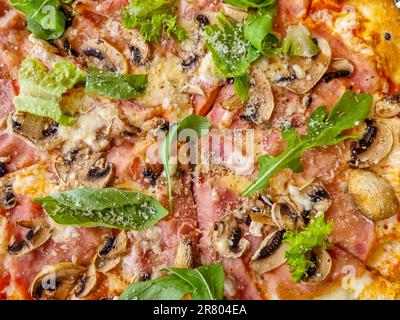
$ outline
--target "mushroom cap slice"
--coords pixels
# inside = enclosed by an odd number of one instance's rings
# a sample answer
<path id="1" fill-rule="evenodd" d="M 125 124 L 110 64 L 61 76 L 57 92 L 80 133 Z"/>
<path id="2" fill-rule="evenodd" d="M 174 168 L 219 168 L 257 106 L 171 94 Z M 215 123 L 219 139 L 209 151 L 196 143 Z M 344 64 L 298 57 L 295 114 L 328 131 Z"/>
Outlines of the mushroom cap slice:
<path id="1" fill-rule="evenodd" d="M 94 265 L 96 266 L 97 270 L 103 273 L 110 271 L 114 268 L 120 263 L 123 253 L 125 253 L 127 246 L 127 237 L 125 231 L 121 231 L 117 236 L 111 236 L 106 239 L 99 248 L 96 257 L 94 261 Z"/>
<path id="2" fill-rule="evenodd" d="M 283 235 L 285 230 L 280 230 L 273 232 L 265 237 L 260 246 L 254 254 L 251 259 L 250 264 L 252 270 L 258 273 L 265 273 L 270 271 L 280 266 L 286 262 L 286 258 L 285 255 L 287 250 L 289 249 L 290 245 L 286 243 L 282 243 Z"/>
<path id="3" fill-rule="evenodd" d="M 376 102 L 375 107 L 375 111 L 377 115 L 381 117 L 388 118 L 394 117 L 400 113 L 400 97 L 399 93 L 394 95 L 388 96 L 382 98 Z"/>
<path id="4" fill-rule="evenodd" d="M 308 270 L 308 276 L 302 281 L 307 282 L 319 282 L 325 280 L 329 274 L 332 268 L 332 259 L 328 251 L 322 248 L 317 248 L 312 251 L 311 256 L 312 254 L 312 259 L 314 263 L 312 270 Z"/>
<path id="5" fill-rule="evenodd" d="M 77 298 L 83 298 L 87 296 L 93 291 L 96 286 L 97 282 L 97 273 L 96 268 L 94 264 L 91 264 L 87 271 L 79 278 L 76 285 L 74 289 L 74 296 Z"/>
<path id="6" fill-rule="evenodd" d="M 30 145 L 40 150 L 47 151 L 59 146 L 64 140 L 58 135 L 58 123 L 51 119 L 34 115 L 25 112 L 15 111 L 9 118 L 8 125 L 9 131 L 18 136 L 28 143 Z"/>
<path id="7" fill-rule="evenodd" d="M 51 266 L 45 267 L 34 279 L 29 289 L 31 296 L 37 299 L 48 299 L 63 300 L 69 297 L 78 280 L 86 270 L 86 268 L 82 266 L 68 262 L 63 262 Z"/>
<path id="8" fill-rule="evenodd" d="M 331 61 L 332 53 L 330 46 L 327 40 L 321 38 L 317 38 L 318 45 L 321 50 L 319 54 L 311 58 L 306 58 L 297 56 L 289 57 L 288 60 L 289 67 L 295 70 L 299 69 L 305 72 L 305 77 L 299 78 L 296 76 L 291 77 L 286 81 L 279 81 L 275 82 L 276 85 L 284 87 L 289 90 L 297 94 L 304 94 L 311 90 L 319 81 L 323 76 L 328 69 Z"/>
<path id="9" fill-rule="evenodd" d="M 46 243 L 50 238 L 53 232 L 53 228 L 48 222 L 45 218 L 38 218 L 33 221 L 22 221 L 17 223 L 28 230 L 24 238 L 17 242 L 9 243 L 8 250 L 8 254 L 16 256 L 20 256 L 32 251 Z"/>
<path id="10" fill-rule="evenodd" d="M 367 125 L 363 138 L 357 142 L 354 142 L 351 147 L 351 158 L 350 164 L 352 167 L 363 168 L 367 168 L 377 164 L 389 154 L 392 148 L 394 141 L 393 133 L 389 125 L 388 125 L 382 120 L 375 119 L 366 121 Z"/>
<path id="11" fill-rule="evenodd" d="M 13 186 L 11 182 L 10 182 L 4 181 L 6 182 L 0 182 L 0 208 L 7 209 L 5 210 L 13 209 L 17 203 L 15 195 L 13 190 Z"/>
<path id="12" fill-rule="evenodd" d="M 193 268 L 193 258 L 192 241 L 187 239 L 180 239 L 175 258 L 175 262 L 174 263 L 175 267 L 180 268 Z"/>
<path id="13" fill-rule="evenodd" d="M 251 121 L 258 125 L 267 122 L 270 118 L 274 109 L 274 99 L 271 87 L 268 79 L 263 71 L 257 67 L 253 67 L 251 73 L 251 82 L 255 84 L 250 87 L 249 98 L 245 105 L 244 111 L 245 112 L 241 114 L 241 118 Z"/>
<path id="14" fill-rule="evenodd" d="M 140 33 L 140 32 L 134 29 L 130 30 L 128 30 L 127 33 L 128 34 L 130 39 L 129 42 L 129 48 L 131 52 L 132 60 L 133 64 L 137 65 L 141 65 L 145 64 L 148 59 L 150 55 L 150 49 L 146 42 L 144 41 L 143 37 Z"/>
<path id="15" fill-rule="evenodd" d="M 349 193 L 355 201 L 357 206 L 366 217 L 374 221 L 388 218 L 398 213 L 400 205 L 393 188 L 388 182 L 371 171 L 358 169 L 355 169 L 350 171 L 349 175 L 348 188 Z"/>
<path id="16" fill-rule="evenodd" d="M 272 220 L 276 225 L 280 229 L 290 230 L 294 230 L 304 226 L 304 222 L 303 218 L 292 205 L 285 201 L 284 201 L 274 203 L 271 210 L 271 214 Z"/>
<path id="17" fill-rule="evenodd" d="M 72 151 L 62 156 L 57 157 L 54 163 L 54 169 L 59 179 L 65 184 L 73 186 L 82 186 L 96 188 L 104 188 L 110 183 L 114 175 L 114 165 L 106 161 L 105 157 L 100 153 L 91 153 L 87 150 L 73 149 Z"/>
<path id="18" fill-rule="evenodd" d="M 92 39 L 84 43 L 83 51 L 85 58 L 89 65 L 92 65 L 100 69 L 108 71 L 113 72 L 124 74 L 128 73 L 128 65 L 126 60 L 122 53 L 106 41 L 103 39 Z"/>
<path id="19" fill-rule="evenodd" d="M 230 258 L 237 258 L 242 256 L 244 252 L 248 250 L 250 246 L 250 242 L 246 239 L 242 238 L 242 234 L 241 229 L 238 225 L 235 216 L 230 213 L 223 217 L 218 221 L 214 223 L 211 235 L 211 242 L 216 251 L 222 256 Z"/>

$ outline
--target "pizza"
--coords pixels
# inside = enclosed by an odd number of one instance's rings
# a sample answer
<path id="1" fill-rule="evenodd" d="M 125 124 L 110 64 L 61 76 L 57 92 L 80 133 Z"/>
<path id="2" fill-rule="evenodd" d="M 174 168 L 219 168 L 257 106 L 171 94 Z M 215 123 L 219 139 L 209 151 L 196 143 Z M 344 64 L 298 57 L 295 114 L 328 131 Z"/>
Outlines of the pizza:
<path id="1" fill-rule="evenodd" d="M 396 299 L 400 297 L 400 119 L 400 24 L 400 10 L 392 0 L 101 0 L 0 0 L 0 299 L 128 299 L 262 300 L 277 299 Z"/>

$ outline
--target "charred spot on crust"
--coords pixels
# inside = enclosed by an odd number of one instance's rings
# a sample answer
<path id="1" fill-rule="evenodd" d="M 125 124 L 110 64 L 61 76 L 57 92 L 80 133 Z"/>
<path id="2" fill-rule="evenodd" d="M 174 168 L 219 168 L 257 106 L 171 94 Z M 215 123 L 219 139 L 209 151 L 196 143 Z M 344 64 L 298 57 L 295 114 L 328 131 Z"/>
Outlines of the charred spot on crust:
<path id="1" fill-rule="evenodd" d="M 230 239 L 229 240 L 229 247 L 232 252 L 236 253 L 240 251 L 239 244 L 242 234 L 241 228 L 239 227 L 237 227 L 233 232 Z"/>
<path id="2" fill-rule="evenodd" d="M 100 250 L 99 255 L 102 256 L 106 256 L 113 248 L 116 238 L 115 236 L 112 236 L 108 238 L 103 248 Z"/>
<path id="3" fill-rule="evenodd" d="M 203 28 L 204 28 L 210 24 L 210 22 L 208 18 L 204 15 L 202 14 L 198 14 L 195 19 L 197 20 L 195 21 L 198 21 L 202 29 Z"/>
<path id="4" fill-rule="evenodd" d="M 332 80 L 338 78 L 342 78 L 349 77 L 353 74 L 350 71 L 346 70 L 336 70 L 338 71 L 334 71 L 326 73 L 322 78 L 322 81 L 326 83 L 330 82 Z"/>
<path id="5" fill-rule="evenodd" d="M 99 51 L 101 50 L 89 48 L 84 48 L 83 51 L 85 55 L 90 57 L 94 57 L 100 60 L 104 60 L 105 59 L 104 55 Z"/>
<path id="6" fill-rule="evenodd" d="M 152 170 L 148 168 L 144 168 L 143 173 L 143 177 L 153 186 L 155 186 L 157 182 L 158 177 L 159 179 L 160 174 L 155 172 Z"/>
<path id="7" fill-rule="evenodd" d="M 285 230 L 278 230 L 268 245 L 261 249 L 261 250 L 257 259 L 262 259 L 270 256 L 280 245 L 282 241 Z"/>

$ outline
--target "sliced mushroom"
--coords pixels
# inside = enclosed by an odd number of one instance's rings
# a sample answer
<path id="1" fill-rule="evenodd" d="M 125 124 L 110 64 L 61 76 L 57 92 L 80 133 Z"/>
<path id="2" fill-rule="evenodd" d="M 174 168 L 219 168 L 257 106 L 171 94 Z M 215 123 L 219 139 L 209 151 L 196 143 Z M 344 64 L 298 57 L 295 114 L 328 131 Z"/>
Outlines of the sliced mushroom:
<path id="1" fill-rule="evenodd" d="M 375 113 L 381 117 L 388 118 L 397 116 L 400 112 L 400 94 L 395 94 L 393 95 L 384 97 L 377 101 L 375 105 Z"/>
<path id="2" fill-rule="evenodd" d="M 329 274 L 331 270 L 332 266 L 332 259 L 326 249 L 318 248 L 313 250 L 310 254 L 310 258 L 313 263 L 313 266 L 307 270 L 307 274 L 302 280 L 305 282 L 319 282 L 325 280 Z"/>
<path id="3" fill-rule="evenodd" d="M 193 258 L 192 241 L 187 239 L 180 239 L 179 244 L 175 258 L 175 264 L 174 262 L 175 267 L 180 268 L 193 268 Z"/>
<path id="4" fill-rule="evenodd" d="M 328 69 L 331 61 L 332 52 L 328 42 L 322 38 L 317 38 L 318 45 L 321 50 L 319 54 L 311 58 L 306 58 L 297 56 L 289 57 L 288 60 L 289 69 L 293 72 L 289 75 L 275 81 L 275 85 L 281 86 L 297 94 L 304 94 L 311 90 L 320 80 Z"/>
<path id="5" fill-rule="evenodd" d="M 49 267 L 45 267 L 34 279 L 29 289 L 29 292 L 33 298 L 46 300 L 48 299 L 63 300 L 69 297 L 77 282 L 86 270 L 85 267 L 75 264 L 67 262 L 63 262 Z"/>
<path id="6" fill-rule="evenodd" d="M 242 238 L 242 231 L 236 220 L 235 216 L 231 213 L 226 215 L 220 220 L 214 223 L 211 237 L 211 241 L 216 251 L 222 256 L 232 258 L 237 258 L 241 256 L 248 250 L 250 246 L 250 242 L 246 239 Z"/>
<path id="7" fill-rule="evenodd" d="M 293 230 L 301 228 L 305 225 L 302 215 L 298 213 L 296 209 L 287 201 L 283 201 L 275 203 L 272 207 L 271 215 L 273 222 L 282 230 Z"/>
<path id="8" fill-rule="evenodd" d="M 67 185 L 74 186 L 83 186 L 95 188 L 102 188 L 107 186 L 112 180 L 114 173 L 114 165 L 106 161 L 105 157 L 100 153 L 91 153 L 87 150 L 77 148 L 62 156 L 57 157 L 54 163 L 55 172 L 61 181 Z"/>
<path id="9" fill-rule="evenodd" d="M 221 5 L 223 12 L 225 15 L 226 16 L 232 19 L 232 20 L 240 22 L 245 20 L 248 16 L 249 15 L 247 11 L 248 10 L 243 10 L 225 3 L 222 3 Z"/>
<path id="10" fill-rule="evenodd" d="M 10 116 L 8 125 L 11 132 L 25 140 L 34 147 L 44 151 L 50 150 L 60 145 L 64 140 L 59 136 L 58 131 L 59 124 L 53 120 L 45 117 L 41 117 L 31 114 L 17 111 Z"/>
<path id="11" fill-rule="evenodd" d="M 272 219 L 271 215 L 271 211 L 273 206 L 272 202 L 264 195 L 260 195 L 250 206 L 250 214 L 251 222 L 261 223 L 262 224 L 275 225 L 275 224 Z"/>
<path id="12" fill-rule="evenodd" d="M 331 205 L 332 201 L 330 196 L 325 187 L 320 181 L 311 181 L 300 188 L 294 187 L 296 186 L 289 185 L 288 189 L 291 199 L 296 203 L 297 207 L 302 208 L 303 212 L 311 212 L 315 215 L 319 215 L 323 214 L 328 210 Z"/>
<path id="13" fill-rule="evenodd" d="M 3 183 L 4 182 L 0 183 L 0 208 L 2 208 L 8 210 L 14 208 L 16 204 L 16 198 L 13 189 L 12 183 L 10 182 Z"/>
<path id="14" fill-rule="evenodd" d="M 100 246 L 96 257 L 94 263 L 98 271 L 104 273 L 109 271 L 116 267 L 120 262 L 123 254 L 126 250 L 127 246 L 127 237 L 125 232 L 121 231 L 117 236 L 111 236 L 107 238 L 101 246 Z"/>
<path id="15" fill-rule="evenodd" d="M 83 298 L 87 296 L 93 291 L 96 286 L 97 282 L 97 273 L 96 268 L 94 264 L 91 264 L 87 271 L 84 273 L 82 275 L 77 281 L 77 283 L 74 289 L 74 293 L 75 297 L 79 298 Z"/>
<path id="16" fill-rule="evenodd" d="M 0 157 L 0 178 L 4 177 L 7 173 L 8 171 L 6 167 L 6 164 L 9 163 L 10 159 L 10 157 Z"/>
<path id="17" fill-rule="evenodd" d="M 352 63 L 348 60 L 343 58 L 337 58 L 333 59 L 327 72 L 322 78 L 322 81 L 327 83 L 328 82 L 334 79 L 339 78 L 349 77 L 353 74 L 354 70 L 354 67 Z"/>
<path id="18" fill-rule="evenodd" d="M 366 124 L 366 128 L 363 137 L 358 141 L 352 143 L 351 148 L 351 158 L 349 165 L 354 168 L 367 168 L 377 164 L 388 155 L 392 148 L 394 140 L 391 128 L 381 120 L 374 119 L 374 120 L 367 119 L 365 122 Z"/>
<path id="19" fill-rule="evenodd" d="M 36 34 L 31 33 L 28 37 L 28 40 L 35 46 L 44 50 L 48 52 L 54 53 L 58 53 L 59 51 L 57 47 L 46 41 L 42 39 L 35 35 Z"/>
<path id="20" fill-rule="evenodd" d="M 91 39 L 85 43 L 83 50 L 84 55 L 85 53 L 87 64 L 93 65 L 98 68 L 104 70 L 124 74 L 128 73 L 128 65 L 126 60 L 122 54 L 118 50 L 103 39 Z"/>
<path id="21" fill-rule="evenodd" d="M 285 243 L 282 243 L 283 235 L 285 231 L 284 230 L 280 230 L 271 233 L 265 237 L 260 246 L 254 254 L 251 259 L 250 264 L 252 270 L 259 273 L 265 273 L 270 271 L 280 266 L 286 262 L 285 253 L 289 249 L 289 245 Z"/>
<path id="22" fill-rule="evenodd" d="M 11 240 L 8 246 L 8 253 L 11 255 L 20 256 L 25 254 L 43 245 L 50 239 L 53 229 L 50 225 L 45 218 L 38 218 L 33 221 L 21 221 L 17 223 L 28 230 L 24 238 L 18 241 Z"/>
<path id="23" fill-rule="evenodd" d="M 133 64 L 138 65 L 144 65 L 148 59 L 150 55 L 150 51 L 149 47 L 144 40 L 142 35 L 136 30 L 130 30 L 129 29 L 128 34 L 130 38 L 129 44 L 129 48 L 131 53 L 132 59 Z"/>
<path id="24" fill-rule="evenodd" d="M 366 217 L 374 221 L 388 218 L 398 213 L 400 205 L 393 188 L 387 181 L 368 170 L 355 169 L 350 171 L 348 185 L 348 191 L 349 193 L 355 201 L 357 206 Z"/>
<path id="25" fill-rule="evenodd" d="M 269 82 L 264 72 L 258 68 L 253 68 L 251 75 L 251 83 L 253 84 L 250 88 L 249 95 L 249 99 L 246 104 L 244 112 L 240 116 L 241 118 L 259 125 L 268 121 L 270 118 L 274 109 L 274 99 L 271 87 Z"/>

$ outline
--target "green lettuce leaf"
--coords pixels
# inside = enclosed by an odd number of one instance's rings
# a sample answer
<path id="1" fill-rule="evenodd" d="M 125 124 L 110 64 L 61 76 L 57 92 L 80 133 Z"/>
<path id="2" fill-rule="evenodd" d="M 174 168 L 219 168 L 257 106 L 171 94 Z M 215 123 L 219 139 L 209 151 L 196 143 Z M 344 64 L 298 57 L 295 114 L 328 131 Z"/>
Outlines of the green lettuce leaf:
<path id="1" fill-rule="evenodd" d="M 355 138 L 355 136 L 349 135 L 342 135 L 343 131 L 353 128 L 365 120 L 369 113 L 372 102 L 372 96 L 369 94 L 356 94 L 351 91 L 346 91 L 328 116 L 326 107 L 322 106 L 318 108 L 312 113 L 307 122 L 307 135 L 299 136 L 294 128 L 285 126 L 282 130 L 282 135 L 287 144 L 285 151 L 277 157 L 271 157 L 267 155 L 261 156 L 258 160 L 260 167 L 259 173 L 256 179 L 241 195 L 247 196 L 268 187 L 270 178 L 276 173 L 285 168 L 289 168 L 296 172 L 303 171 L 300 162 L 300 157 L 303 152 L 312 148 L 337 144 L 348 139 Z"/>
<path id="2" fill-rule="evenodd" d="M 275 3 L 275 0 L 223 0 L 223 2 L 242 9 L 247 8 L 261 8 L 269 6 Z"/>
<path id="3" fill-rule="evenodd" d="M 155 224 L 169 213 L 158 201 L 151 197 L 143 194 L 129 191 L 125 191 L 113 188 L 93 189 L 82 188 L 82 189 L 71 190 L 42 198 L 35 198 L 34 202 L 41 204 L 46 213 L 56 222 L 60 224 L 87 227 L 110 227 L 135 230 L 141 230 L 149 227 Z"/>
<path id="4" fill-rule="evenodd" d="M 281 50 L 284 55 L 291 56 L 312 57 L 316 55 L 321 51 L 317 44 L 315 44 L 311 37 L 309 30 L 302 24 L 299 24 L 288 27 L 287 34 L 283 41 Z"/>
<path id="5" fill-rule="evenodd" d="M 14 103 L 16 110 L 31 113 L 40 116 L 52 118 L 63 125 L 71 125 L 73 122 L 72 118 L 62 113 L 60 105 L 62 94 L 73 87 L 77 83 L 84 80 L 86 74 L 73 64 L 65 60 L 58 61 L 54 66 L 53 71 L 49 72 L 44 64 L 35 58 L 26 58 L 23 62 L 19 70 L 19 74 L 20 94 L 14 98 Z"/>
<path id="6" fill-rule="evenodd" d="M 185 295 L 190 294 L 193 300 L 222 300 L 224 288 L 224 271 L 221 263 L 218 263 L 201 267 L 194 269 L 172 268 L 166 268 L 172 274 L 161 277 L 154 280 L 135 283 L 129 286 L 120 296 L 119 300 L 177 300 L 182 299 Z"/>
<path id="7" fill-rule="evenodd" d="M 92 67 L 90 67 L 88 73 L 86 84 L 86 92 L 90 93 L 99 94 L 118 99 L 132 99 L 141 95 L 145 92 L 147 85 L 147 75 L 143 74 L 131 74 L 129 75 L 117 74 Z"/>
<path id="8" fill-rule="evenodd" d="M 60 1 L 56 0 L 9 0 L 10 6 L 24 13 L 26 17 L 28 30 L 45 40 L 51 40 L 59 38 L 64 32 L 67 18 L 60 8 Z"/>
<path id="9" fill-rule="evenodd" d="M 138 28 L 140 32 L 146 41 L 155 43 L 159 41 L 163 31 L 169 36 L 174 35 L 180 42 L 186 38 L 186 34 L 185 30 L 177 25 L 176 18 L 173 14 L 175 6 L 174 1 L 162 0 L 132 0 L 129 6 L 122 9 L 122 21 L 125 28 Z"/>

